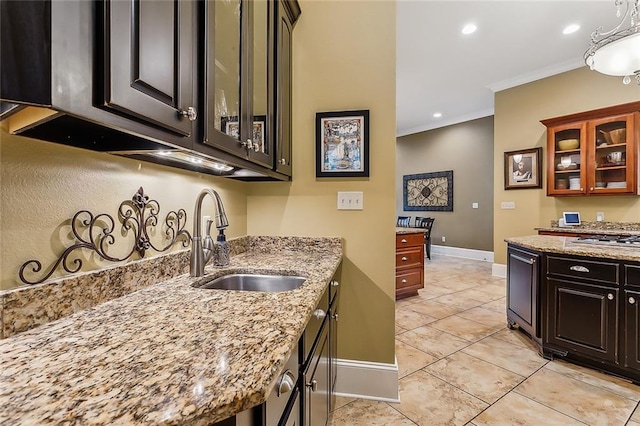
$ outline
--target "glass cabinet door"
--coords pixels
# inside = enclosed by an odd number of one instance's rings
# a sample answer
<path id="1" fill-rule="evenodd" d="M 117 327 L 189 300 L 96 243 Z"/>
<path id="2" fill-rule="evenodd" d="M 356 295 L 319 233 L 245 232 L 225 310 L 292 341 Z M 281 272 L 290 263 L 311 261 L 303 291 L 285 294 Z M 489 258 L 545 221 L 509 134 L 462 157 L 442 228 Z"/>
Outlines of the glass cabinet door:
<path id="1" fill-rule="evenodd" d="M 551 179 L 548 180 L 548 195 L 577 195 L 586 193 L 586 125 L 583 123 L 575 123 L 562 126 L 553 127 L 549 129 L 548 142 L 550 152 L 548 169 Z"/>
<path id="2" fill-rule="evenodd" d="M 589 123 L 589 141 L 593 156 L 590 162 L 594 166 L 593 173 L 589 173 L 589 191 L 595 193 L 626 193 L 632 189 L 633 163 L 626 161 L 632 157 L 633 145 L 628 142 L 633 134 L 633 124 L 632 115 L 624 115 L 599 120 L 595 120 Z"/>
<path id="3" fill-rule="evenodd" d="M 204 91 L 207 103 L 203 142 L 224 150 L 237 156 L 268 167 L 273 168 L 271 110 L 273 70 L 272 47 L 270 41 L 273 36 L 273 2 L 269 0 L 222 0 L 203 2 L 205 20 L 206 80 Z"/>

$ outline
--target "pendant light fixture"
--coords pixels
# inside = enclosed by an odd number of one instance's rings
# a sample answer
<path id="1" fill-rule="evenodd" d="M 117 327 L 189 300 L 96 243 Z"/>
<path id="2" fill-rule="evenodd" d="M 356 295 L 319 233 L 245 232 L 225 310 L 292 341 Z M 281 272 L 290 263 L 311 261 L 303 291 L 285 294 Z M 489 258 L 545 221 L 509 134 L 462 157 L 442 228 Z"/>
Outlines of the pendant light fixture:
<path id="1" fill-rule="evenodd" d="M 621 20 L 616 27 L 606 32 L 602 26 L 598 27 L 592 34 L 589 48 L 584 55 L 585 62 L 591 69 L 607 75 L 623 76 L 623 84 L 629 84 L 633 76 L 640 86 L 640 0 L 615 0 L 616 16 Z"/>

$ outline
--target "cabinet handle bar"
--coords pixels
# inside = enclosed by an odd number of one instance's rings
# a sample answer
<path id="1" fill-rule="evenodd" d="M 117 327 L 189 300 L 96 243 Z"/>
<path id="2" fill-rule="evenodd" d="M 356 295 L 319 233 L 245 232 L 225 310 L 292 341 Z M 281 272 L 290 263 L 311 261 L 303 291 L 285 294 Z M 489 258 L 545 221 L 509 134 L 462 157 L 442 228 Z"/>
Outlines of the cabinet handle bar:
<path id="1" fill-rule="evenodd" d="M 590 272 L 589 269 L 583 266 L 579 265 L 574 265 L 569 268 L 570 270 L 578 272 L 588 273 Z"/>

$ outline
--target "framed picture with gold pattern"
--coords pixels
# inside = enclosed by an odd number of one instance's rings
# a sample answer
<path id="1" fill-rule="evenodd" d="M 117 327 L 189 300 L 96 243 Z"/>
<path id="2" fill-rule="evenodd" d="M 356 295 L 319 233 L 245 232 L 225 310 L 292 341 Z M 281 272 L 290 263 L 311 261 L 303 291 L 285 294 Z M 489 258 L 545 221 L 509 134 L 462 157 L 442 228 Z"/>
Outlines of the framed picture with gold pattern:
<path id="1" fill-rule="evenodd" d="M 453 211 L 453 171 L 436 172 L 408 175 L 403 176 L 403 209 L 406 211 Z"/>

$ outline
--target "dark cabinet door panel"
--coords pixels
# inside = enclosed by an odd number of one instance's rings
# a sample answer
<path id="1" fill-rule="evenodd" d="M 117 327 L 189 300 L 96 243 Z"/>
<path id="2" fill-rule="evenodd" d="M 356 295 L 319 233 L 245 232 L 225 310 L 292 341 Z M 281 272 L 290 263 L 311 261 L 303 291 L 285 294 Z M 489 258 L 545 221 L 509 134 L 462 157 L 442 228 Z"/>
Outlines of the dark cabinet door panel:
<path id="1" fill-rule="evenodd" d="M 640 370 L 640 292 L 626 291 L 625 294 L 625 309 L 626 313 L 625 324 L 625 367 Z"/>
<path id="2" fill-rule="evenodd" d="M 278 24 L 279 28 L 278 33 L 276 72 L 278 76 L 276 114 L 278 120 L 277 129 L 277 145 L 276 170 L 291 177 L 292 171 L 291 157 L 292 133 L 291 114 L 292 116 L 291 69 L 292 29 L 292 25 L 285 10 L 285 3 L 280 0 L 279 5 Z"/>
<path id="3" fill-rule="evenodd" d="M 568 350 L 613 362 L 617 361 L 618 331 L 618 289 L 552 279 L 548 279 L 548 325 L 547 342 Z"/>
<path id="4" fill-rule="evenodd" d="M 163 1 L 159 2 L 104 0 L 104 45 L 103 106 L 144 122 L 152 124 L 188 137 L 192 130 L 192 122 L 189 117 L 182 115 L 182 111 L 187 112 L 189 107 L 194 107 L 193 81 L 195 46 L 195 25 L 194 4 L 190 1 Z"/>
<path id="5" fill-rule="evenodd" d="M 508 318 L 533 337 L 540 337 L 540 331 L 538 315 L 538 308 L 539 304 L 538 300 L 540 255 L 510 247 L 508 253 L 508 257 L 507 266 L 508 270 L 507 287 L 507 314 Z"/>

